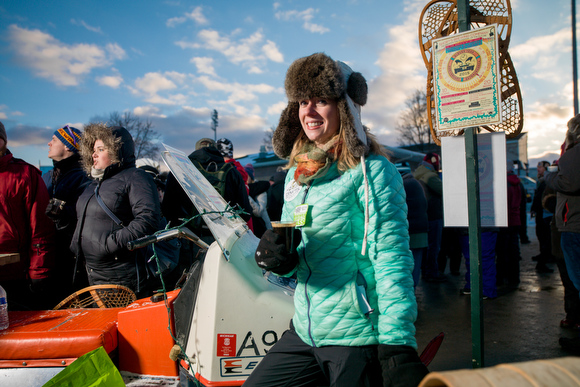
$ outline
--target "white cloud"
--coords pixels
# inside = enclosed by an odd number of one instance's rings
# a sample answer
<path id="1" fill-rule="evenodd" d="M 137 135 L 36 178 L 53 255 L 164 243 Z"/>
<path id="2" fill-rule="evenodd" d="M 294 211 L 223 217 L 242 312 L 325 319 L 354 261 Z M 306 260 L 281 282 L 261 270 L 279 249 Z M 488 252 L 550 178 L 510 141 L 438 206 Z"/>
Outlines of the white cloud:
<path id="1" fill-rule="evenodd" d="M 8 119 L 8 116 L 15 117 L 20 116 L 24 116 L 23 112 L 17 111 L 10 111 L 9 107 L 5 104 L 1 104 L 0 107 L 0 119 L 4 119 L 4 120 Z"/>
<path id="2" fill-rule="evenodd" d="M 281 63 L 285 60 L 282 54 L 279 50 L 275 42 L 273 42 L 269 40 L 268 39 L 266 44 L 262 46 L 262 50 L 268 59 L 269 59 L 274 62 Z"/>
<path id="3" fill-rule="evenodd" d="M 251 74 L 262 74 L 263 72 L 263 71 L 260 67 L 253 65 L 248 69 L 248 73 Z"/>
<path id="4" fill-rule="evenodd" d="M 115 44 L 110 43 L 106 45 L 106 49 L 109 54 L 110 58 L 113 59 L 123 60 L 123 59 L 127 58 L 127 55 L 124 49 L 122 49 L 119 45 L 115 43 Z"/>
<path id="5" fill-rule="evenodd" d="M 563 28 L 553 34 L 533 37 L 521 44 L 514 46 L 510 46 L 509 51 L 510 55 L 513 59 L 516 70 L 521 66 L 531 66 L 532 71 L 527 72 L 534 78 L 548 80 L 551 82 L 560 82 L 568 78 L 568 74 L 563 74 L 560 67 L 554 65 L 564 58 L 568 59 L 571 50 L 570 39 L 571 41 L 569 28 Z"/>
<path id="6" fill-rule="evenodd" d="M 195 80 L 202 85 L 207 90 L 207 94 L 213 97 L 205 102 L 210 106 L 229 111 L 241 116 L 248 115 L 260 115 L 262 110 L 258 100 L 259 95 L 268 95 L 274 93 L 282 93 L 281 88 L 276 88 L 267 84 L 243 84 L 235 82 L 231 83 L 224 82 L 205 76 L 201 76 Z M 218 97 L 223 94 L 223 98 Z"/>
<path id="7" fill-rule="evenodd" d="M 135 82 L 135 86 L 140 90 L 148 94 L 154 94 L 162 90 L 169 90 L 174 89 L 177 87 L 173 81 L 163 75 L 159 73 L 147 73 L 144 77 L 138 78 Z"/>
<path id="8" fill-rule="evenodd" d="M 171 18 L 172 19 L 167 20 L 166 25 L 169 27 L 174 27 L 179 24 L 181 24 L 188 20 L 193 20 L 196 24 L 201 25 L 205 25 L 209 23 L 205 16 L 203 15 L 201 6 L 197 6 L 192 12 L 188 13 L 183 16 Z"/>
<path id="9" fill-rule="evenodd" d="M 196 77 L 192 75 L 175 72 L 150 72 L 137 79 L 128 88 L 134 95 L 140 97 L 147 103 L 153 105 L 160 105 L 185 106 L 191 103 L 192 96 L 204 99 L 205 104 L 236 112 L 238 114 L 260 114 L 261 108 L 258 102 L 258 96 L 276 93 L 282 93 L 283 90 L 264 83 L 256 84 L 243 84 L 236 82 L 229 83 L 218 79 L 210 74 L 203 75 Z M 139 109 L 144 112 L 144 107 Z"/>
<path id="10" fill-rule="evenodd" d="M 138 106 L 133 109 L 133 113 L 137 116 L 152 117 L 166 118 L 167 116 L 166 115 L 161 113 L 161 109 L 157 107 L 151 106 Z"/>
<path id="11" fill-rule="evenodd" d="M 233 115 L 229 116 L 226 116 L 219 120 L 226 127 L 232 128 L 233 130 L 241 132 L 252 132 L 259 128 L 263 128 L 265 124 L 265 120 L 261 117 L 257 116 L 238 116 Z"/>
<path id="12" fill-rule="evenodd" d="M 121 75 L 120 74 L 117 74 L 113 75 L 97 77 L 96 80 L 100 85 L 111 87 L 111 88 L 116 89 L 123 83 L 123 79 Z"/>
<path id="13" fill-rule="evenodd" d="M 546 103 L 537 101 L 525 108 L 524 131 L 528 132 L 528 153 L 531 155 L 537 155 L 547 151 L 559 152 L 560 146 L 564 140 L 567 127 L 567 122 L 573 115 L 573 110 L 571 105 L 565 107 L 560 104 L 549 102 Z M 533 158 L 538 156 L 529 156 Z"/>
<path id="14" fill-rule="evenodd" d="M 75 128 L 80 129 L 84 129 L 84 124 L 80 122 L 75 123 L 69 122 L 65 123 L 67 124 L 63 124 L 63 126 L 66 125 L 68 125 Z"/>
<path id="15" fill-rule="evenodd" d="M 268 60 L 279 62 L 283 61 L 283 57 L 274 42 L 267 40 L 264 44 L 264 35 L 260 29 L 247 37 L 235 40 L 236 37 L 241 34 L 241 29 L 234 30 L 229 36 L 225 35 L 221 35 L 219 31 L 206 29 L 199 32 L 197 36 L 198 42 L 177 41 L 176 44 L 183 49 L 193 49 L 198 50 L 201 48 L 221 53 L 232 63 L 247 68 L 249 73 L 259 73 L 263 72 L 264 63 Z"/>
<path id="16" fill-rule="evenodd" d="M 202 74 L 205 74 L 213 76 L 217 76 L 215 72 L 215 69 L 213 65 L 213 58 L 209 57 L 195 57 L 190 60 L 191 63 L 195 64 L 196 67 L 198 72 Z"/>
<path id="17" fill-rule="evenodd" d="M 133 47 L 131 47 L 131 51 L 138 55 L 143 57 L 144 55 L 144 53 L 138 49 Z"/>
<path id="18" fill-rule="evenodd" d="M 268 107 L 267 112 L 268 115 L 279 116 L 283 110 L 287 107 L 288 103 L 283 101 L 282 101 Z"/>
<path id="19" fill-rule="evenodd" d="M 8 133 L 8 143 L 12 151 L 16 148 L 23 146 L 40 146 L 40 152 L 44 155 L 47 150 L 46 146 L 48 139 L 50 139 L 55 129 L 48 127 L 42 127 L 18 124 L 12 127 Z"/>
<path id="20" fill-rule="evenodd" d="M 369 86 L 369 94 L 368 103 L 362 110 L 363 121 L 377 134 L 384 143 L 395 145 L 396 137 L 394 130 L 399 114 L 405 107 L 404 103 L 417 89 L 425 90 L 427 70 L 421 56 L 417 35 L 417 24 L 423 3 L 408 4 L 407 17 L 403 24 L 391 27 L 388 31 L 388 41 L 383 48 L 376 63 L 380 68 L 382 73 L 374 79 L 368 80 Z"/>
<path id="21" fill-rule="evenodd" d="M 275 13 L 275 17 L 279 20 L 288 21 L 292 21 L 296 20 L 303 21 L 302 27 L 306 30 L 314 33 L 318 33 L 323 34 L 331 30 L 319 24 L 312 23 L 311 21 L 314 17 L 314 15 L 320 11 L 317 9 L 309 8 L 303 11 L 292 10 L 286 11 L 279 11 Z M 278 8 L 279 4 L 273 8 L 276 9 Z"/>
<path id="22" fill-rule="evenodd" d="M 212 109 L 206 107 L 202 108 L 193 107 L 187 106 L 182 106 L 183 110 L 189 114 L 200 117 L 205 116 L 209 117 L 212 112 Z"/>
<path id="23" fill-rule="evenodd" d="M 100 27 L 95 27 L 88 25 L 84 20 L 78 19 L 80 20 L 75 19 L 71 19 L 70 23 L 71 22 L 74 25 L 81 26 L 90 31 L 93 32 L 101 34 L 103 34 L 103 33 Z"/>
<path id="24" fill-rule="evenodd" d="M 220 91 L 229 94 L 228 102 L 233 103 L 241 101 L 245 102 L 257 99 L 256 94 L 269 94 L 274 92 L 277 90 L 273 86 L 266 84 L 258 84 L 254 85 L 250 84 L 241 84 L 236 82 L 232 83 L 226 83 L 211 79 L 206 76 L 203 76 L 196 79 L 210 91 Z"/>
<path id="25" fill-rule="evenodd" d="M 105 49 L 93 44 L 82 44 L 69 45 L 61 42 L 50 35 L 39 30 L 29 30 L 12 24 L 9 28 L 8 39 L 18 61 L 24 66 L 30 68 L 35 75 L 49 80 L 60 86 L 77 86 L 86 75 L 96 68 L 108 67 L 115 60 L 125 58 L 124 50 L 116 44 L 108 44 Z"/>
<path id="26" fill-rule="evenodd" d="M 161 96 L 160 93 L 174 90 L 184 85 L 187 78 L 187 75 L 176 72 L 163 72 L 165 73 L 149 72 L 142 77 L 135 79 L 134 86 L 129 88 L 133 94 L 144 97 L 146 102 L 154 104 L 160 104 L 173 105 L 185 103 L 187 99 L 185 95 L 181 94 L 172 94 L 166 97 Z"/>

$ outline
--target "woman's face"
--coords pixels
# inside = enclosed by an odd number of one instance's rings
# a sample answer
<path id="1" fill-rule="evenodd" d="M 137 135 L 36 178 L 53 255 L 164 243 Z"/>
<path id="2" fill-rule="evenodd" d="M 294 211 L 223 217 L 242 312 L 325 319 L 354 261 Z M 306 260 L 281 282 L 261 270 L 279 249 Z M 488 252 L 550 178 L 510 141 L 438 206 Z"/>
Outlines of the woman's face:
<path id="1" fill-rule="evenodd" d="M 338 131 L 340 127 L 340 121 L 337 102 L 331 99 L 314 98 L 299 102 L 299 118 L 303 129 L 308 138 L 312 141 L 319 147 L 323 145 L 333 137 Z"/>
<path id="2" fill-rule="evenodd" d="M 93 149 L 94 151 L 92 156 L 93 158 L 93 167 L 96 169 L 104 169 L 113 163 L 109 155 L 108 150 L 104 145 L 103 141 L 99 139 L 95 141 Z"/>

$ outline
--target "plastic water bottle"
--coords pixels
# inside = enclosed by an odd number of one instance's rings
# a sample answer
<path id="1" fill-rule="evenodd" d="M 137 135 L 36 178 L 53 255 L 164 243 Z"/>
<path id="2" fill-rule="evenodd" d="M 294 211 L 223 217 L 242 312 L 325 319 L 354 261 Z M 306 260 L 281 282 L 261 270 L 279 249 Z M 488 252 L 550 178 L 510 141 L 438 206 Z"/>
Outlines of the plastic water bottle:
<path id="1" fill-rule="evenodd" d="M 2 286 L 0 286 L 0 330 L 3 330 L 8 328 L 9 324 L 8 312 L 7 307 L 7 302 L 6 293 Z"/>

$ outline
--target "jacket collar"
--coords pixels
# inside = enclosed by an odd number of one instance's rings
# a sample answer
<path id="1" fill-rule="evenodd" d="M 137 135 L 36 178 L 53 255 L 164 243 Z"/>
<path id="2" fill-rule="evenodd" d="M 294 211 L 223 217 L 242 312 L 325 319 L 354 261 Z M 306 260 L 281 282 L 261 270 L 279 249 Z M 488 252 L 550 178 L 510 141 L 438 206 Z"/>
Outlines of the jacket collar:
<path id="1" fill-rule="evenodd" d="M 12 161 L 13 157 L 12 153 L 7 149 L 4 155 L 5 156 L 0 157 L 0 168 L 3 169 Z"/>
<path id="2" fill-rule="evenodd" d="M 63 172 L 76 168 L 81 168 L 80 161 L 80 154 L 76 153 L 66 158 L 59 161 L 53 161 L 53 165 L 54 169 L 57 169 Z"/>

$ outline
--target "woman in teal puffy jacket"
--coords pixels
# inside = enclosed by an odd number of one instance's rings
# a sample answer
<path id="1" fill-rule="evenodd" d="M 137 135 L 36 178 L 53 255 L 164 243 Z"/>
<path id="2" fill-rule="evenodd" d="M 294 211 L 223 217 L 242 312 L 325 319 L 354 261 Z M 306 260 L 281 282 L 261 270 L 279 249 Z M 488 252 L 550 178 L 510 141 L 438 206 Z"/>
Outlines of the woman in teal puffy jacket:
<path id="1" fill-rule="evenodd" d="M 264 234 L 256 252 L 256 261 L 261 268 L 284 276 L 296 275 L 295 312 L 290 327 L 249 377 L 244 386 L 379 386 L 416 386 L 428 371 L 417 356 L 414 324 L 417 312 L 412 275 L 414 262 L 410 251 L 405 194 L 400 174 L 385 156 L 380 145 L 361 123 L 360 106 L 366 104 L 367 86 L 364 77 L 343 63 L 320 53 L 294 61 L 287 72 L 285 87 L 289 103 L 272 138 L 276 155 L 289 160 L 284 196 L 283 221 L 295 221 L 300 232 L 300 243 L 292 254 L 287 254 L 281 237 L 269 230 Z"/>

